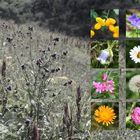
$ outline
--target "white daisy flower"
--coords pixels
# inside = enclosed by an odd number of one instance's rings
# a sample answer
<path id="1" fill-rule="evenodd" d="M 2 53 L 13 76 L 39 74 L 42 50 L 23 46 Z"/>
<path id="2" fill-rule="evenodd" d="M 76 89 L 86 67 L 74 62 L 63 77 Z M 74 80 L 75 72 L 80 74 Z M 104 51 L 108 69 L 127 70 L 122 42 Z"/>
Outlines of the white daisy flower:
<path id="1" fill-rule="evenodd" d="M 107 62 L 107 60 L 109 56 L 109 52 L 106 48 L 106 50 L 102 50 L 98 58 L 97 57 L 98 62 L 99 60 L 101 64 L 106 64 Z"/>
<path id="2" fill-rule="evenodd" d="M 140 63 L 140 46 L 136 46 L 132 49 L 131 49 L 129 53 L 130 53 L 130 58 L 136 63 Z"/>
<path id="3" fill-rule="evenodd" d="M 140 92 L 140 75 L 136 75 L 132 77 L 129 82 L 129 88 L 132 92 L 136 92 L 136 93 Z"/>

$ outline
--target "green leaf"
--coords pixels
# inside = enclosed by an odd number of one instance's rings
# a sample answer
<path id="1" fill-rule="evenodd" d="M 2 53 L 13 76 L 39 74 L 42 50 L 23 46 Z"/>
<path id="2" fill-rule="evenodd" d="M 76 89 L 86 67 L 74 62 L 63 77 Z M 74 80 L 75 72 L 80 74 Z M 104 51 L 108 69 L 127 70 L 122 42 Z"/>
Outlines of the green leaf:
<path id="1" fill-rule="evenodd" d="M 91 19 L 95 19 L 98 15 L 96 11 L 95 10 L 91 10 L 91 11 L 90 15 Z"/>

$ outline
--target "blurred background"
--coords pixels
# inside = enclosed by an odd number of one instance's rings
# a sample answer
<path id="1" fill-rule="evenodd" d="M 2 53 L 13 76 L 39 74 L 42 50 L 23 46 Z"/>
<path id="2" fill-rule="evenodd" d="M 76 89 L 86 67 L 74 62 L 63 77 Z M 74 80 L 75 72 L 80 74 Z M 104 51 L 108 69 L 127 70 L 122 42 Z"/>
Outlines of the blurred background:
<path id="1" fill-rule="evenodd" d="M 53 31 L 55 30 L 63 32 L 69 35 L 79 36 L 83 36 L 84 37 L 89 35 L 90 21 L 90 14 L 89 12 L 91 8 L 102 9 L 106 9 L 123 7 L 132 7 L 132 6 L 136 7 L 139 2 L 139 0 L 116 0 L 118 1 L 110 0 L 103 0 L 105 1 L 99 0 L 79 0 L 81 1 L 73 0 L 0 0 L 0 18 L 8 19 L 12 19 L 17 23 L 21 23 L 33 21 L 38 23 L 41 26 L 46 27 Z"/>

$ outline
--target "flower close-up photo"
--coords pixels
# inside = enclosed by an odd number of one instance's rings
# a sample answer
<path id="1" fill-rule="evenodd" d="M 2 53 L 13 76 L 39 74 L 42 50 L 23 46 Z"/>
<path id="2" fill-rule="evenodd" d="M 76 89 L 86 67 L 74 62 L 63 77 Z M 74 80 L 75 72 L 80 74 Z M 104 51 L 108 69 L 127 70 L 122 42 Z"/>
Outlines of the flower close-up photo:
<path id="1" fill-rule="evenodd" d="M 129 99 L 140 99 L 140 71 L 127 71 L 126 74 L 126 98 Z"/>
<path id="2" fill-rule="evenodd" d="M 118 9 L 108 10 L 99 10 L 91 9 L 90 14 L 91 21 L 90 38 L 102 39 L 103 38 L 112 38 L 117 39 L 119 36 L 119 18 L 118 20 L 119 15 L 119 11 Z"/>
<path id="3" fill-rule="evenodd" d="M 119 45 L 118 41 L 114 40 L 115 41 L 111 40 L 106 40 L 108 41 L 92 41 L 91 46 L 90 57 L 91 55 L 91 67 L 94 68 L 118 68 L 119 66 Z"/>
<path id="4" fill-rule="evenodd" d="M 95 102 L 91 103 L 91 130 L 109 130 L 118 129 L 118 103 L 114 102 L 116 103 L 99 103 L 101 102 L 93 103 Z"/>
<path id="5" fill-rule="evenodd" d="M 136 130 L 140 130 L 140 102 L 129 102 L 131 103 L 127 103 L 126 108 L 127 113 L 126 114 L 126 125 L 127 129 Z"/>
<path id="6" fill-rule="evenodd" d="M 102 99 L 107 98 L 114 98 L 112 99 L 118 98 L 119 94 L 119 78 L 118 71 L 113 72 L 111 71 L 99 71 L 101 72 L 97 72 L 93 73 L 93 76 L 91 78 L 91 95 L 93 99 L 104 98 Z"/>
<path id="7" fill-rule="evenodd" d="M 126 37 L 131 38 L 136 38 L 140 37 L 140 9 L 130 9 L 126 11 Z"/>
<path id="8" fill-rule="evenodd" d="M 126 67 L 129 68 L 139 68 L 140 66 L 140 40 L 128 40 L 127 39 L 125 48 L 126 50 Z"/>

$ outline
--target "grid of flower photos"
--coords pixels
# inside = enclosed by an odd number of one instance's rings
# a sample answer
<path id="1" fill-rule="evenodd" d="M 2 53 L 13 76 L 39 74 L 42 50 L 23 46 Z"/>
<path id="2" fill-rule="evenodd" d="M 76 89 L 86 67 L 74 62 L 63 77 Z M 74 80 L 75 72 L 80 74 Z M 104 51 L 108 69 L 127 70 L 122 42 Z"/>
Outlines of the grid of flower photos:
<path id="1" fill-rule="evenodd" d="M 124 21 L 120 20 L 121 10 L 118 9 L 102 10 L 91 9 L 90 14 L 91 21 L 90 32 L 90 66 L 91 70 L 90 83 L 90 89 L 92 101 L 91 102 L 91 131 L 100 130 L 118 130 L 122 128 L 130 130 L 140 130 L 140 9 L 129 9 L 125 10 Z M 126 24 L 122 26 L 125 27 L 125 34 L 121 33 L 122 29 L 121 22 Z"/>

